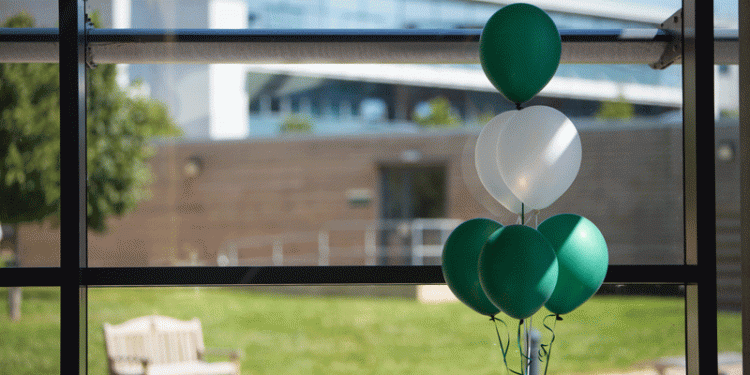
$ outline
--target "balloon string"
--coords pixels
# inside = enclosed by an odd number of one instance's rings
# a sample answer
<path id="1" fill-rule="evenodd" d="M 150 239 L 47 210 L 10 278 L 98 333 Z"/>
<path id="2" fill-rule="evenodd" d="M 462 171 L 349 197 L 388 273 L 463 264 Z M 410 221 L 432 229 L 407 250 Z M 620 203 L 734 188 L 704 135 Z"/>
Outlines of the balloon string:
<path id="1" fill-rule="evenodd" d="M 538 228 L 538 221 L 540 210 L 536 209 L 529 210 L 526 216 L 527 211 L 525 210 L 525 206 L 522 202 L 522 211 L 519 217 L 516 221 L 517 223 L 521 222 L 524 226 L 526 222 L 531 223 L 533 218 L 534 224 L 534 228 Z"/>
<path id="2" fill-rule="evenodd" d="M 547 373 L 548 367 L 551 355 L 552 345 L 555 339 L 555 332 L 556 322 L 564 319 L 557 314 L 550 314 L 543 319 L 543 323 L 544 327 L 552 333 L 551 339 L 549 344 L 541 344 L 539 352 L 539 360 L 541 361 L 546 357 L 546 361 L 544 375 L 548 374 Z M 551 329 L 546 323 L 546 320 L 551 317 L 555 317 L 555 320 Z"/>
<path id="3" fill-rule="evenodd" d="M 528 222 L 526 221 L 531 222 L 533 217 L 534 223 L 534 228 L 538 228 L 538 220 L 540 212 L 541 211 L 537 209 L 533 209 L 527 212 L 530 214 L 526 215 L 525 203 L 521 203 L 520 221 L 521 226 L 522 225 L 527 225 L 524 223 Z M 518 223 L 519 221 L 517 218 L 516 222 Z M 525 220 L 527 219 L 527 215 L 529 220 Z"/>
<path id="4" fill-rule="evenodd" d="M 511 372 L 517 375 L 524 375 L 509 368 L 507 361 L 507 354 L 509 349 L 510 343 L 510 337 L 507 338 L 508 343 L 507 347 L 504 345 L 500 335 L 499 330 L 497 325 L 497 321 L 500 321 L 506 328 L 506 336 L 508 327 L 506 323 L 502 319 L 496 318 L 494 315 L 490 317 L 490 320 L 494 322 L 496 332 L 503 357 L 503 359 L 507 372 Z"/>

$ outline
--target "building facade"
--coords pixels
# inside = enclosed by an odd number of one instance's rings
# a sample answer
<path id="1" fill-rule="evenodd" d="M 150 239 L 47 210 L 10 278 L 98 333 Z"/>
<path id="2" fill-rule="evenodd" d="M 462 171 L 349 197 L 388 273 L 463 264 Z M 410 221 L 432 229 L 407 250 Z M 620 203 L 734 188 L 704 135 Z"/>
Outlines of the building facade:
<path id="1" fill-rule="evenodd" d="M 289 265 L 439 264 L 443 240 L 459 222 L 476 217 L 489 217 L 506 225 L 518 222 L 518 217 L 498 204 L 482 187 L 474 170 L 473 149 L 478 132 L 460 130 L 377 136 L 290 137 L 218 142 L 168 142 L 159 144 L 153 163 L 154 179 L 151 199 L 140 204 L 136 211 L 120 219 L 112 219 L 107 234 L 89 234 L 89 266 Z M 600 229 L 607 240 L 611 264 L 674 264 L 683 262 L 682 137 L 681 127 L 612 123 L 609 130 L 579 128 L 583 147 L 582 166 L 572 186 L 557 202 L 537 214 L 528 214 L 530 226 L 558 213 L 575 213 L 591 219 Z M 720 298 L 725 307 L 739 306 L 739 166 L 734 156 L 739 129 L 733 126 L 718 126 L 717 131 L 717 218 Z M 29 266 L 55 266 L 60 233 L 53 228 L 31 224 L 21 228 L 20 239 L 22 263 Z"/>

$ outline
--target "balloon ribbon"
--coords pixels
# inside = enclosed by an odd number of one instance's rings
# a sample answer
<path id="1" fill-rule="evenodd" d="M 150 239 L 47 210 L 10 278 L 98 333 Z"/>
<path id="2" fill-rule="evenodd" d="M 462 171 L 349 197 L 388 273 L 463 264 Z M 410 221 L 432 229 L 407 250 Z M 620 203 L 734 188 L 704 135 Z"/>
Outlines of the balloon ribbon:
<path id="1" fill-rule="evenodd" d="M 493 321 L 495 326 L 496 332 L 503 357 L 503 360 L 507 371 L 517 375 L 522 375 L 524 374 L 513 370 L 508 366 L 507 359 L 507 355 L 510 345 L 510 337 L 508 337 L 508 346 L 506 347 L 503 343 L 499 331 L 497 324 L 498 321 L 502 323 L 506 328 L 506 335 L 508 326 L 502 319 L 496 318 L 494 315 L 490 317 L 490 321 Z"/>
<path id="2" fill-rule="evenodd" d="M 522 373 L 523 373 L 529 362 L 530 358 L 524 352 L 521 345 L 521 326 L 523 325 L 524 321 L 522 318 L 519 322 L 517 334 L 517 343 L 521 359 L 522 369 Z"/>
<path id="3" fill-rule="evenodd" d="M 543 319 L 543 323 L 544 327 L 552 333 L 551 339 L 549 344 L 540 344 L 539 356 L 539 360 L 542 361 L 546 358 L 546 362 L 545 366 L 544 375 L 548 374 L 547 373 L 553 343 L 555 339 L 555 332 L 556 322 L 564 320 L 557 314 L 550 314 Z M 546 323 L 546 320 L 551 317 L 556 317 L 551 329 Z"/>

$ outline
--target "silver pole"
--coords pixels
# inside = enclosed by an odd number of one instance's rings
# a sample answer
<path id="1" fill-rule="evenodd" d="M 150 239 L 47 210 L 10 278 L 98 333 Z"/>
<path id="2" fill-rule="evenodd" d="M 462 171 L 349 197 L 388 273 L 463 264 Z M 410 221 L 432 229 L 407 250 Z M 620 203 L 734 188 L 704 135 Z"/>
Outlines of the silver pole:
<path id="1" fill-rule="evenodd" d="M 235 30 L 205 29 L 89 29 L 88 36 L 91 58 L 94 64 L 229 63 L 303 63 L 463 64 L 478 64 L 480 29 L 452 30 L 355 29 L 347 30 L 268 30 L 246 29 Z M 673 37 L 659 29 L 560 30 L 562 41 L 561 63 L 649 64 L 658 61 Z M 56 29 L 14 29 L 0 28 L 0 63 L 25 62 L 40 62 L 57 63 L 59 56 L 59 38 Z M 715 37 L 715 60 L 717 64 L 738 64 L 738 30 L 717 30 Z"/>

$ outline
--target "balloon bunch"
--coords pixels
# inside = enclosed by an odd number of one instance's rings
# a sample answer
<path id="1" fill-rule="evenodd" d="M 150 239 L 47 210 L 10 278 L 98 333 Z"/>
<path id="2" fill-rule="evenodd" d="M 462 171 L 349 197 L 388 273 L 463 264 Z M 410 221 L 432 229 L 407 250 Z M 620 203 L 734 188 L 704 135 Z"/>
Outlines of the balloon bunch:
<path id="1" fill-rule="evenodd" d="M 544 306 L 557 320 L 561 320 L 560 316 L 576 309 L 594 295 L 602 284 L 608 268 L 608 253 L 605 239 L 600 231 L 590 220 L 576 214 L 558 214 L 543 221 L 536 229 L 522 224 L 505 226 L 491 219 L 479 218 L 469 220 L 461 224 L 450 234 L 443 248 L 442 269 L 446 283 L 459 300 L 477 312 L 505 324 L 495 316 L 501 312 L 519 321 L 519 348 L 521 324 Z M 554 329 L 544 324 L 552 333 L 552 339 L 543 349 L 548 364 L 551 345 L 554 340 Z M 507 352 L 498 332 L 499 339 L 504 360 Z"/>
<path id="2" fill-rule="evenodd" d="M 464 222 L 451 233 L 443 248 L 442 269 L 447 284 L 460 301 L 481 314 L 489 316 L 495 325 L 506 367 L 510 371 L 522 375 L 531 357 L 521 349 L 521 326 L 544 306 L 551 312 L 556 324 L 561 315 L 571 312 L 592 297 L 602 284 L 608 268 L 608 251 L 603 235 L 590 220 L 576 214 L 559 214 L 544 220 L 536 229 L 525 225 L 525 211 L 546 208 L 559 198 L 571 185 L 578 173 L 581 161 L 581 142 L 576 128 L 564 114 L 550 107 L 538 106 L 522 108 L 521 104 L 539 93 L 553 76 L 559 64 L 561 49 L 560 35 L 552 20 L 543 10 L 528 4 L 511 4 L 497 11 L 486 23 L 480 39 L 480 58 L 485 74 L 501 94 L 516 104 L 516 109 L 499 114 L 483 128 L 477 140 L 475 152 L 476 169 L 482 184 L 497 201 L 510 211 L 520 215 L 520 224 L 504 226 L 494 220 L 479 218 Z M 496 325 L 500 311 L 519 321 L 517 342 L 521 356 L 527 361 L 519 373 L 508 368 L 506 356 L 510 345 L 510 338 L 505 346 Z M 540 360 L 546 357 L 548 365 L 555 330 L 543 322 L 544 326 L 552 332 L 552 340 L 540 350 Z"/>

